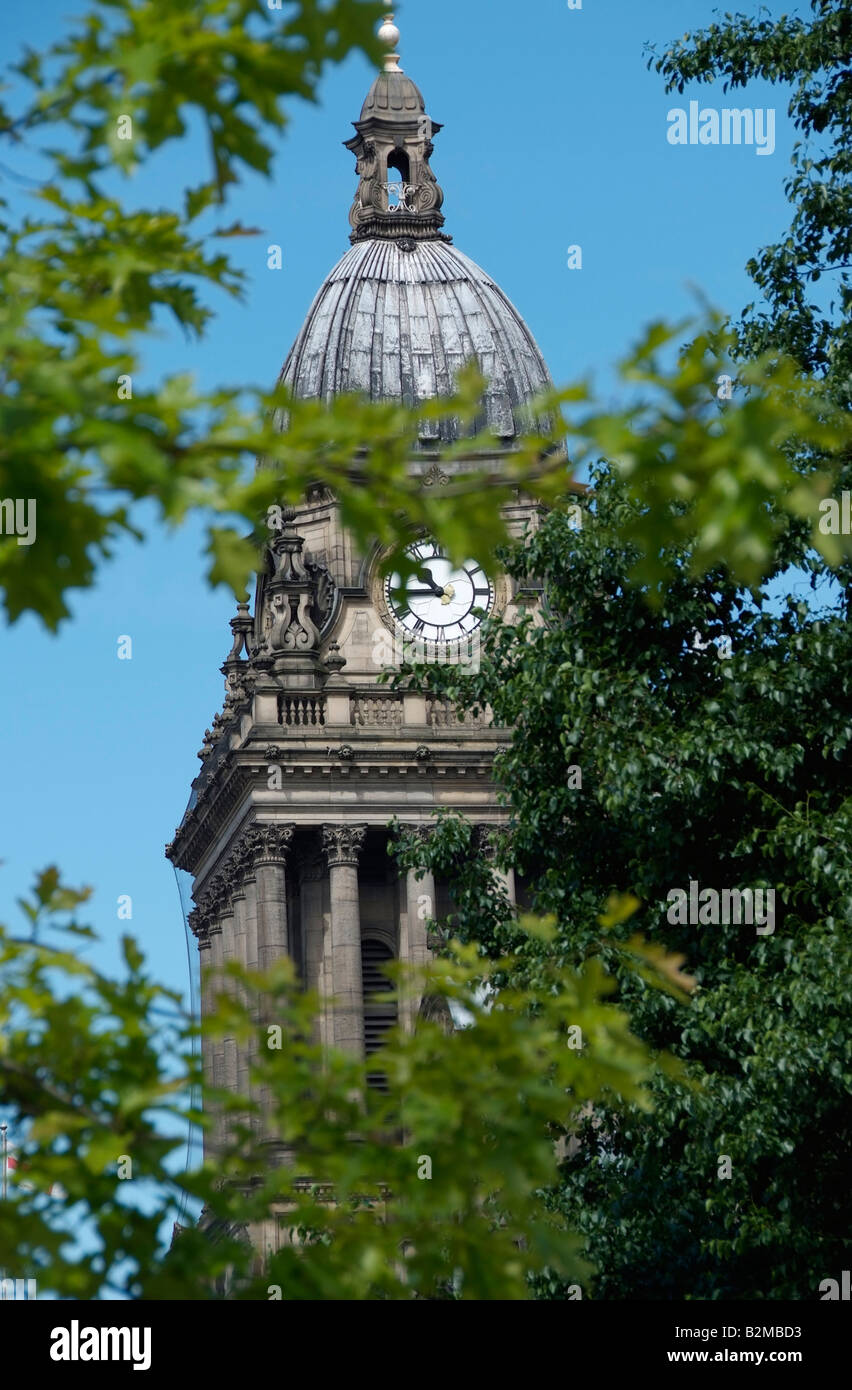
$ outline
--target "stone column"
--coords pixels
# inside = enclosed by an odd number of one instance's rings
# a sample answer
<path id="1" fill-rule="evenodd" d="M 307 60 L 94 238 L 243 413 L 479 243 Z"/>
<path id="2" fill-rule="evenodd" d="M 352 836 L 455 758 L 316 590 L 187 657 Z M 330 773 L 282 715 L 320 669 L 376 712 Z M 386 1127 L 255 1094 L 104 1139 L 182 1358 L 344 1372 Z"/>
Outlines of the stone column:
<path id="1" fill-rule="evenodd" d="M 264 971 L 283 955 L 289 954 L 290 943 L 287 907 L 286 860 L 295 830 L 294 824 L 262 824 L 252 826 L 245 834 L 242 844 L 242 855 L 246 870 L 254 878 L 253 905 L 246 915 L 246 953 L 256 948 L 258 969 Z M 271 1097 L 266 1086 L 252 1087 L 252 1098 L 258 1101 L 261 1111 L 261 1126 L 265 1138 L 274 1139 L 270 1117 Z M 248 1049 L 252 1061 L 257 1049 L 266 1045 L 266 1025 L 276 1022 L 262 1002 L 257 1019 L 257 1041 L 254 1049 Z M 249 926 L 250 922 L 253 940 L 249 943 Z"/>
<path id="2" fill-rule="evenodd" d="M 495 840 L 495 827 L 481 824 L 477 829 L 476 842 L 479 852 L 487 862 L 493 873 L 503 888 L 512 906 L 516 905 L 515 873 L 513 867 L 506 870 L 501 869 L 497 866 L 496 859 L 497 846 Z"/>
<path id="3" fill-rule="evenodd" d="M 406 887 L 408 911 L 408 941 L 409 959 L 412 964 L 419 966 L 426 964 L 430 957 L 427 936 L 427 921 L 437 916 L 435 881 L 432 873 L 429 869 L 418 878 L 419 871 L 408 870 L 406 880 Z"/>
<path id="4" fill-rule="evenodd" d="M 235 992 L 233 982 L 224 978 L 223 969 L 234 954 L 233 925 L 233 910 L 231 906 L 231 895 L 234 884 L 233 877 L 226 863 L 222 868 L 205 881 L 204 890 L 197 899 L 199 918 L 208 925 L 210 944 L 210 973 L 206 994 L 205 1006 L 208 1013 L 215 1011 L 218 997 Z M 237 1082 L 237 1053 L 235 1036 L 216 1039 L 211 1045 L 213 1082 L 217 1089 L 235 1089 Z M 225 1123 L 221 1113 L 214 1113 L 208 1144 L 215 1149 L 221 1146 L 225 1138 Z"/>
<path id="5" fill-rule="evenodd" d="M 305 982 L 307 990 L 319 995 L 320 1007 L 316 1023 L 315 1040 L 325 1047 L 333 1043 L 333 1036 L 329 1026 L 327 1003 L 331 990 L 331 982 L 326 978 L 325 957 L 329 953 L 326 938 L 326 919 L 324 911 L 324 890 L 326 875 L 326 864 L 323 855 L 318 855 L 301 865 L 301 912 L 305 944 Z"/>
<path id="6" fill-rule="evenodd" d="M 221 923 L 217 920 L 209 922 L 209 972 L 203 1006 L 205 1017 L 214 1011 L 217 998 L 222 991 L 223 941 Z M 222 1088 L 224 1084 L 224 1039 L 218 1038 L 208 1043 L 208 1054 L 211 1060 L 211 1070 L 207 1080 L 216 1088 Z M 222 1139 L 222 1120 L 218 1112 L 214 1112 L 212 1128 L 207 1132 L 204 1151 L 215 1150 L 220 1146 Z"/>
<path id="7" fill-rule="evenodd" d="M 247 927 L 247 889 L 241 874 L 235 885 L 233 896 L 233 922 L 234 960 L 244 968 L 248 968 Z M 237 1046 L 237 1089 L 240 1095 L 251 1099 L 251 1090 L 249 1072 L 251 1061 L 252 1043 Z M 238 984 L 235 993 L 238 1002 L 245 1008 L 249 1003 L 248 991 Z M 246 1111 L 238 1117 L 245 1126 L 250 1123 L 250 1113 Z"/>
<path id="8" fill-rule="evenodd" d="M 252 857 L 245 845 L 241 843 L 238 849 L 238 857 L 242 872 L 239 895 L 242 899 L 241 912 L 241 924 L 244 930 L 245 965 L 250 972 L 259 970 L 259 957 L 256 888 L 256 881 Z M 246 1055 L 246 1062 L 248 1074 L 246 1093 L 253 1102 L 259 1100 L 257 1083 L 251 1080 L 251 1071 L 257 1059 L 259 1040 L 256 1032 L 248 1044 Z"/>
<path id="9" fill-rule="evenodd" d="M 223 1042 L 224 1059 L 222 1084 L 231 1094 L 236 1094 L 238 1083 L 238 1046 L 235 1032 L 225 1035 Z M 222 962 L 225 967 L 237 959 L 233 905 L 228 901 L 223 907 L 220 918 L 222 949 Z M 220 991 L 233 999 L 239 998 L 238 986 L 235 980 L 226 975 Z"/>
<path id="10" fill-rule="evenodd" d="M 256 884 L 256 918 L 258 965 L 262 972 L 283 955 L 289 954 L 289 936 L 285 868 L 287 856 L 296 827 L 291 824 L 281 825 L 273 824 L 256 826 L 246 834 L 246 848 L 252 859 Z"/>
<path id="11" fill-rule="evenodd" d="M 212 961 L 210 924 L 195 907 L 189 915 L 189 925 L 196 939 L 199 956 L 200 1000 L 200 1015 L 202 1023 L 210 1014 L 212 1003 L 212 982 L 211 973 Z M 202 1075 L 205 1086 L 214 1085 L 214 1052 L 212 1040 L 202 1033 L 201 1044 Z M 213 1134 L 205 1134 L 204 1152 L 209 1154 L 213 1141 Z"/>
<path id="12" fill-rule="evenodd" d="M 333 973 L 334 1019 L 333 1032 L 335 1045 L 363 1057 L 363 986 L 362 977 L 358 859 L 366 834 L 366 825 L 324 825 L 322 829 L 323 849 L 328 859 Z"/>
<path id="13" fill-rule="evenodd" d="M 427 870 L 418 877 L 420 871 L 408 870 L 406 876 L 406 931 L 401 940 L 400 959 L 418 967 L 425 965 L 431 957 L 427 936 L 427 922 L 437 916 L 436 890 L 434 876 L 431 870 Z M 417 995 L 402 1002 L 400 1013 L 402 1023 L 406 1028 L 413 1029 L 419 1012 L 421 997 Z M 432 826 L 421 826 L 416 828 L 419 837 L 425 841 L 432 833 Z"/>

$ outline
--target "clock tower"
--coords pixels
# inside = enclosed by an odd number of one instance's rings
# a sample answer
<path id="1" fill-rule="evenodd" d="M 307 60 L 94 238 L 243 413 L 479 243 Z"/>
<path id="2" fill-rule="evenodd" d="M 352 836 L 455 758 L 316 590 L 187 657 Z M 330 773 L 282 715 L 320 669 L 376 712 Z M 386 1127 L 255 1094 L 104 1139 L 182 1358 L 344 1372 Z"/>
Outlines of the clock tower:
<path id="1" fill-rule="evenodd" d="M 459 718 L 444 698 L 389 688 L 379 677 L 405 659 L 475 662 L 480 624 L 486 616 L 511 620 L 519 596 L 487 555 L 453 566 L 430 535 L 411 538 L 412 576 L 383 575 L 380 545 L 362 550 L 343 527 L 334 494 L 317 485 L 296 508 L 272 509 L 269 542 L 252 609 L 243 603 L 231 623 L 233 642 L 223 666 L 226 698 L 206 735 L 189 805 L 167 853 L 174 864 L 192 875 L 195 906 L 189 917 L 203 971 L 234 960 L 261 970 L 286 952 L 322 1002 L 316 1028 L 323 1043 L 370 1056 L 394 1022 L 415 1027 L 415 1003 L 397 1020 L 394 1009 L 372 1003 L 388 960 L 425 961 L 430 949 L 426 925 L 450 908 L 446 884 L 400 872 L 387 850 L 392 817 L 428 836 L 436 810 L 451 807 L 481 827 L 480 845 L 503 819 L 492 778 L 493 758 L 509 736 L 483 714 Z M 456 371 L 473 359 L 488 380 L 481 418 L 471 430 L 469 458 L 497 473 L 520 436 L 537 425 L 528 404 L 551 380 L 527 325 L 492 279 L 454 246 L 444 229 L 443 194 L 430 164 L 438 125 L 393 51 L 370 89 L 347 147 L 355 157 L 358 184 L 350 214 L 351 246 L 320 287 L 281 374 L 296 398 L 327 400 L 344 391 L 411 406 L 452 393 Z M 442 488 L 465 462 L 440 463 L 440 446 L 460 439 L 459 420 L 425 421 L 409 467 L 422 488 Z M 215 1049 L 205 1042 L 204 1067 L 213 1084 L 247 1093 L 251 1056 L 232 1038 Z M 505 513 L 509 531 L 520 537 L 538 515 L 532 500 L 519 496 Z M 395 51 L 400 35 L 389 16 L 380 36 Z M 274 1160 L 275 1134 L 265 1135 Z"/>

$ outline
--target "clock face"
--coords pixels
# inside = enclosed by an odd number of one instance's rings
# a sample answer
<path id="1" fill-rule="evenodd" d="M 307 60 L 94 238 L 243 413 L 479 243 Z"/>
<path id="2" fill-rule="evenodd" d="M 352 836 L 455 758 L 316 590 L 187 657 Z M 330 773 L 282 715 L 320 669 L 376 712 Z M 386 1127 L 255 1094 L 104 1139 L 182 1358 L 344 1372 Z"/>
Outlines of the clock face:
<path id="1" fill-rule="evenodd" d="M 433 541 L 424 540 L 408 548 L 406 554 L 417 566 L 415 575 L 404 585 L 399 574 L 391 575 L 386 582 L 385 593 L 389 609 L 397 623 L 417 638 L 427 641 L 451 643 L 462 640 L 479 626 L 484 617 L 490 613 L 494 600 L 494 588 L 480 565 L 472 560 L 457 568 L 448 560 Z"/>

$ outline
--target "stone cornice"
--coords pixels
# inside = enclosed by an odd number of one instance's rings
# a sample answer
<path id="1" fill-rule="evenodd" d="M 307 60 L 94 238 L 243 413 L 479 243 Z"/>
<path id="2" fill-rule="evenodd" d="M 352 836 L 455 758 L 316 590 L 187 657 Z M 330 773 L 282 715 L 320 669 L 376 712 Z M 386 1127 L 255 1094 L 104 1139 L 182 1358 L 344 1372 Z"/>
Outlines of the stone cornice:
<path id="1" fill-rule="evenodd" d="M 254 772 L 251 766 L 230 757 L 220 762 L 213 775 L 200 786 L 196 803 L 184 816 L 172 842 L 166 846 L 166 855 L 176 867 L 194 873 L 208 847 L 233 817 L 235 811 L 250 792 L 254 782 Z"/>
<path id="2" fill-rule="evenodd" d="M 303 730 L 285 735 L 279 726 L 254 726 L 250 744 L 228 753 L 208 779 L 203 779 L 195 806 L 184 817 L 172 843 L 166 847 L 167 857 L 179 868 L 195 874 L 222 832 L 237 820 L 240 808 L 249 800 L 268 813 L 273 804 L 269 797 L 269 765 L 279 765 L 283 787 L 326 788 L 345 784 L 371 787 L 408 782 L 439 781 L 445 798 L 450 787 L 491 781 L 494 755 L 510 741 L 510 732 L 491 728 L 473 730 L 460 725 L 457 729 L 436 731 L 429 728 L 404 727 L 391 733 L 349 727 L 317 729 L 315 736 Z"/>

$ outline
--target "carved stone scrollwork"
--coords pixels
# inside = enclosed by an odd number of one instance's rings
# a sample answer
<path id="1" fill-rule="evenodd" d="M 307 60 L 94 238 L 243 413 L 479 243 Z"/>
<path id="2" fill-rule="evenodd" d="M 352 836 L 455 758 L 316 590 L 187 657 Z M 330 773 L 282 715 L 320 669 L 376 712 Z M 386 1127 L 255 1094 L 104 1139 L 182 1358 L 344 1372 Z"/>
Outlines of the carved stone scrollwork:
<path id="1" fill-rule="evenodd" d="M 285 651 L 296 651 L 301 652 L 317 650 L 319 642 L 319 631 L 311 616 L 312 595 L 308 591 L 296 595 L 295 602 L 291 600 L 289 625 L 281 631 L 281 648 Z"/>
<path id="2" fill-rule="evenodd" d="M 221 917 L 231 910 L 234 897 L 242 892 L 246 881 L 260 864 L 282 862 L 287 856 L 296 827 L 292 824 L 282 825 L 254 825 L 244 833 L 235 844 L 220 868 L 207 883 L 189 919 L 192 929 L 201 942 L 199 932 L 204 931 L 208 938 Z"/>
<path id="3" fill-rule="evenodd" d="M 415 102 L 422 113 L 422 98 L 411 83 L 402 101 L 368 98 L 356 127 L 356 135 L 345 144 L 355 157 L 358 186 L 350 213 L 353 241 L 376 237 L 395 239 L 399 233 L 410 239 L 450 240 L 440 229 L 445 221 L 442 212 L 443 194 L 430 164 L 433 149 L 432 136 L 442 128 L 424 113 L 418 117 L 418 130 L 412 130 L 411 111 Z"/>
<path id="4" fill-rule="evenodd" d="M 314 594 L 315 614 L 317 621 L 317 626 L 322 629 L 330 617 L 334 602 L 336 586 L 326 564 L 307 556 L 305 562 L 305 566 L 314 584 Z"/>
<path id="5" fill-rule="evenodd" d="M 423 476 L 423 487 L 430 487 L 434 485 L 447 485 L 450 481 L 450 475 L 445 472 L 437 463 L 433 463 L 429 469 Z"/>
<path id="6" fill-rule="evenodd" d="M 493 863 L 497 855 L 498 845 L 494 827 L 482 824 L 475 827 L 473 839 L 473 845 L 477 853 L 489 863 Z"/>
<path id="7" fill-rule="evenodd" d="M 274 534 L 267 551 L 269 574 L 266 586 L 262 636 L 253 653 L 255 665 L 283 670 L 293 656 L 316 656 L 320 643 L 320 633 L 330 614 L 334 603 L 335 587 L 327 568 L 304 553 L 305 540 L 294 528 L 295 512 L 292 508 L 272 509 L 281 515 L 272 526 Z"/>
<path id="8" fill-rule="evenodd" d="M 212 924 L 212 920 L 217 920 L 231 908 L 231 884 L 225 874 L 221 871 L 214 874 L 209 881 L 203 893 L 198 900 L 199 919 Z"/>
<path id="9" fill-rule="evenodd" d="M 254 867 L 261 863 L 270 863 L 281 862 L 287 857 L 296 827 L 291 824 L 284 825 L 272 824 L 255 826 L 246 832 L 243 838 L 243 851 L 247 863 Z"/>
<path id="10" fill-rule="evenodd" d="M 210 948 L 210 923 L 197 906 L 188 915 L 187 922 L 198 943 L 199 950 Z"/>
<path id="11" fill-rule="evenodd" d="M 366 825 L 324 825 L 322 829 L 322 847 L 330 866 L 347 865 L 356 865 L 365 840 L 367 829 Z"/>

